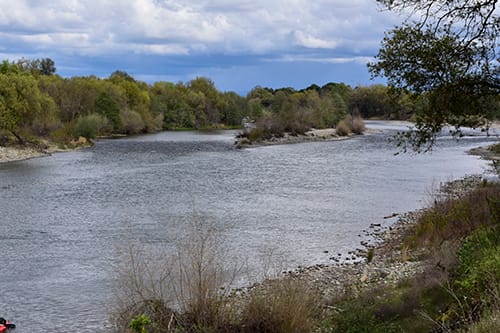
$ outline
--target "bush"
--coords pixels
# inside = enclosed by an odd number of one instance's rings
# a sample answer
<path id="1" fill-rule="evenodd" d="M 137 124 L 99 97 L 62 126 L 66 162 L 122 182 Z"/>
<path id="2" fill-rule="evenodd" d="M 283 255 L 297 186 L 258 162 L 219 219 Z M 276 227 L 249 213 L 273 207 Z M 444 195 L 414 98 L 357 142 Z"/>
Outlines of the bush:
<path id="1" fill-rule="evenodd" d="M 74 135 L 76 137 L 82 136 L 88 139 L 92 139 L 98 136 L 107 134 L 111 133 L 112 128 L 108 119 L 102 115 L 96 114 L 88 114 L 90 115 L 78 117 L 76 124 Z"/>
<path id="2" fill-rule="evenodd" d="M 280 280 L 268 281 L 269 285 L 252 291 L 249 300 L 243 307 L 239 326 L 240 326 L 243 332 L 260 332 L 277 333 L 281 332 L 285 333 L 290 332 L 298 333 L 303 332 L 312 332 L 319 320 L 320 300 L 319 293 L 308 286 L 302 281 L 291 278 L 286 278 Z"/>
<path id="3" fill-rule="evenodd" d="M 446 197 L 440 200 L 436 200 L 434 206 L 422 214 L 416 227 L 415 235 L 406 241 L 414 246 L 425 244 L 439 245 L 446 241 L 453 240 L 458 240 L 467 235 L 481 226 L 490 226 L 496 224 L 500 213 L 500 184 L 487 184 L 467 193 L 463 198 Z"/>
<path id="4" fill-rule="evenodd" d="M 75 122 L 69 122 L 63 124 L 58 128 L 52 131 L 50 135 L 51 140 L 55 141 L 54 142 L 63 144 L 68 143 L 72 140 L 73 140 L 75 131 Z"/>
<path id="5" fill-rule="evenodd" d="M 366 129 L 363 119 L 359 116 L 356 116 L 352 118 L 351 123 L 351 131 L 355 134 L 361 135 Z"/>
<path id="6" fill-rule="evenodd" d="M 344 119 L 339 122 L 336 127 L 336 134 L 340 136 L 348 136 L 351 132 L 350 126 L 348 120 Z"/>
<path id="7" fill-rule="evenodd" d="M 366 129 L 363 119 L 358 115 L 353 117 L 350 115 L 348 115 L 338 123 L 336 127 L 336 131 L 337 135 L 342 136 L 346 136 L 352 133 L 359 135 L 363 133 Z"/>
<path id="8" fill-rule="evenodd" d="M 479 301 L 484 305 L 488 304 L 490 296 L 489 291 L 500 285 L 500 226 L 493 227 L 483 227 L 467 237 L 465 242 L 458 252 L 458 258 L 459 264 L 456 271 L 456 283 L 463 294 L 468 295 L 469 298 Z"/>
<path id="9" fill-rule="evenodd" d="M 227 266 L 227 258 L 217 231 L 214 225 L 199 217 L 194 215 L 185 239 L 177 245 L 174 254 L 160 254 L 157 258 L 141 246 L 129 245 L 121 253 L 121 265 L 116 268 L 116 306 L 112 316 L 116 331 L 122 332 L 131 321 L 138 316 L 145 314 L 151 322 L 146 326 L 149 333 L 204 331 L 218 331 L 231 327 L 230 287 L 237 270 Z"/>
<path id="10" fill-rule="evenodd" d="M 145 124 L 140 114 L 134 111 L 128 109 L 120 110 L 120 116 L 122 128 L 125 134 L 136 134 L 141 132 L 145 129 Z"/>

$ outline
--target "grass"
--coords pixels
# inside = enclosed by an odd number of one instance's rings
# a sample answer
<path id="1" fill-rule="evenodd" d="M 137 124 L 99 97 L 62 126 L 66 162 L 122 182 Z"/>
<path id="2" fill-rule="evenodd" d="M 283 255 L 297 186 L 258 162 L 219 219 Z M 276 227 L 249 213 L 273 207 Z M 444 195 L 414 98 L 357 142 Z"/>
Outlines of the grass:
<path id="1" fill-rule="evenodd" d="M 193 216 L 187 236 L 178 245 L 173 255 L 161 254 L 157 257 L 142 246 L 130 245 L 119 251 L 121 264 L 116 269 L 115 305 L 112 314 L 115 332 L 127 332 L 130 328 L 135 332 L 147 333 L 192 332 L 249 332 L 279 332 L 304 333 L 309 332 L 318 324 L 320 303 L 319 294 L 304 282 L 287 278 L 280 280 L 268 280 L 257 288 L 253 288 L 243 295 L 235 295 L 231 290 L 232 283 L 239 270 L 223 248 L 220 233 L 214 225 L 198 216 Z"/>
<path id="2" fill-rule="evenodd" d="M 426 264 L 422 273 L 395 284 L 375 285 L 371 288 L 359 289 L 327 302 L 319 291 L 301 279 L 288 277 L 266 281 L 242 295 L 231 293 L 231 284 L 235 275 L 234 265 L 228 265 L 219 232 L 209 223 L 195 216 L 189 233 L 171 257 L 160 256 L 158 260 L 142 248 L 129 247 L 124 253 L 126 258 L 118 270 L 117 307 L 115 314 L 116 332 L 125 332 L 131 329 L 140 333 L 171 332 L 220 332 L 224 333 L 275 332 L 305 333 L 310 332 L 340 332 L 344 333 L 375 332 L 431 332 L 489 333 L 498 331 L 500 303 L 500 183 L 484 184 L 459 197 L 448 197 L 438 200 L 421 215 L 413 234 L 408 236 L 401 246 L 410 258 L 418 252 Z M 372 251 L 370 261 L 376 260 Z"/>
<path id="3" fill-rule="evenodd" d="M 448 198 L 436 201 L 434 206 L 422 214 L 413 235 L 408 237 L 402 247 L 414 252 L 424 252 L 427 265 L 423 273 L 393 287 L 375 288 L 369 289 L 357 296 L 353 295 L 338 300 L 334 303 L 337 310 L 328 315 L 321 326 L 321 332 L 479 332 L 498 332 L 500 301 L 500 231 L 499 213 L 500 184 L 484 184 L 459 198 Z"/>

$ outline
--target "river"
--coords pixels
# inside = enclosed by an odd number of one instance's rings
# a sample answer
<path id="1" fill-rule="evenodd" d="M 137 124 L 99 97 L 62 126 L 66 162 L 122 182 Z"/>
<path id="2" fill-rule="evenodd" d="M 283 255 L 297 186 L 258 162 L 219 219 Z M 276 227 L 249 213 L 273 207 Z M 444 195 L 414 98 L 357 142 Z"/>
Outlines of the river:
<path id="1" fill-rule="evenodd" d="M 100 140 L 93 148 L 0 165 L 0 251 L 2 258 L 0 269 L 0 315 L 16 323 L 18 333 L 45 332 L 108 332 L 108 303 L 112 300 L 113 272 L 117 249 L 132 239 L 154 247 L 169 248 L 181 236 L 190 217 L 197 214 L 220 226 L 228 249 L 238 257 L 247 258 L 249 270 L 258 269 L 258 258 L 272 252 L 288 268 L 319 263 L 329 263 L 332 253 L 345 253 L 358 247 L 364 230 L 372 223 L 390 224 L 396 219 L 383 220 L 384 216 L 420 208 L 431 200 L 430 194 L 440 183 L 470 174 L 485 173 L 487 162 L 465 153 L 468 149 L 490 143 L 497 139 L 480 136 L 465 137 L 458 142 L 448 137 L 441 137 L 433 153 L 421 155 L 403 154 L 395 156 L 396 149 L 387 139 L 403 126 L 382 122 L 368 122 L 369 126 L 383 132 L 353 138 L 349 140 L 269 146 L 237 150 L 233 146 L 235 132 L 165 132 L 116 140 Z"/>

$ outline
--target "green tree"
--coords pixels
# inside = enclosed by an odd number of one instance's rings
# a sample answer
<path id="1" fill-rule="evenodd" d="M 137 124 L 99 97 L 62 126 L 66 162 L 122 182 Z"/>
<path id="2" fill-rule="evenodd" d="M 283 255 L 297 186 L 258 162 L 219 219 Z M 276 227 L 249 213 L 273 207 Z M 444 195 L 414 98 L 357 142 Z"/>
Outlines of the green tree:
<path id="1" fill-rule="evenodd" d="M 193 92 L 199 95 L 203 102 L 197 103 L 197 115 L 198 127 L 203 127 L 209 125 L 217 125 L 220 121 L 220 111 L 222 104 L 220 94 L 216 88 L 214 82 L 207 78 L 199 77 L 188 82 L 187 87 Z"/>
<path id="2" fill-rule="evenodd" d="M 377 85 L 365 86 L 359 86 L 352 90 L 350 97 L 350 101 L 349 110 L 353 110 L 357 109 L 363 117 L 377 117 L 390 118 L 390 115 L 393 111 L 393 105 L 390 99 L 388 87 L 378 84 Z"/>
<path id="3" fill-rule="evenodd" d="M 241 125 L 242 120 L 244 116 L 248 116 L 250 113 L 249 105 L 246 99 L 234 92 L 226 92 L 221 94 L 222 103 L 220 104 L 221 106 L 220 115 L 222 123 L 230 126 L 234 126 Z"/>
<path id="4" fill-rule="evenodd" d="M 100 114 L 104 116 L 110 120 L 112 125 L 115 132 L 120 130 L 122 126 L 120 115 L 120 111 L 117 104 L 106 92 L 102 92 L 95 100 L 94 105 L 94 112 Z"/>
<path id="5" fill-rule="evenodd" d="M 21 131 L 32 124 L 34 118 L 41 110 L 41 95 L 34 77 L 27 74 L 16 74 L 11 73 L 7 74 L 0 74 L 0 128 L 11 132 L 21 144 L 25 144 L 25 140 L 22 136 Z"/>
<path id="6" fill-rule="evenodd" d="M 392 10 L 412 11 L 417 13 L 417 20 L 411 20 L 387 33 L 383 40 L 375 62 L 368 65 L 373 76 L 386 76 L 390 86 L 397 90 L 406 90 L 413 94 L 420 95 L 425 94 L 427 101 L 427 107 L 420 110 L 416 116 L 415 130 L 401 133 L 399 143 L 404 151 L 410 147 L 417 151 L 426 151 L 431 149 L 437 135 L 446 124 L 454 127 L 453 135 L 461 135 L 460 127 L 471 124 L 471 120 L 477 120 L 491 116 L 484 107 L 484 100 L 498 99 L 500 88 L 498 53 L 498 38 L 500 31 L 500 19 L 496 13 L 496 0 L 473 0 L 451 1 L 429 0 L 377 0 Z"/>
<path id="7" fill-rule="evenodd" d="M 55 63 L 52 59 L 48 58 L 38 59 L 31 60 L 22 58 L 17 63 L 18 67 L 25 71 L 37 76 L 40 75 L 45 75 L 47 76 L 54 75 L 56 71 Z"/>

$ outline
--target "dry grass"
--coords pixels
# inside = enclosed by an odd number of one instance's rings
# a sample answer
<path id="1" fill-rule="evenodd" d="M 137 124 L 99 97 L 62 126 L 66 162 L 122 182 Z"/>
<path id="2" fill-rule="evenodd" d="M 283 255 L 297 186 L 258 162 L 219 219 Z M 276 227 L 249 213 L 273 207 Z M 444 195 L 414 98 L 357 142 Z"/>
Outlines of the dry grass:
<path id="1" fill-rule="evenodd" d="M 351 131 L 355 134 L 359 134 L 357 135 L 363 134 L 363 133 L 366 129 L 363 119 L 359 116 L 354 116 L 351 121 Z"/>
<path id="2" fill-rule="evenodd" d="M 336 129 L 336 134 L 340 136 L 348 136 L 351 132 L 350 128 L 349 121 L 344 119 L 338 123 L 335 129 Z"/>
<path id="3" fill-rule="evenodd" d="M 138 318 L 144 319 L 144 328 L 148 333 L 189 332 L 225 332 L 229 333 L 260 332 L 311 332 L 319 320 L 320 298 L 318 293 L 301 281 L 288 278 L 266 280 L 266 282 L 239 296 L 233 293 L 232 284 L 239 271 L 233 261 L 232 265 L 227 264 L 229 258 L 223 247 L 219 232 L 213 224 L 197 216 L 194 216 L 187 236 L 177 246 L 174 254 L 168 256 L 160 252 L 156 254 L 146 250 L 142 245 L 129 245 L 120 252 L 121 263 L 116 270 L 116 296 L 112 320 L 116 332 L 129 332 L 130 323 L 138 324 Z"/>
<path id="4" fill-rule="evenodd" d="M 228 325 L 226 321 L 230 319 L 229 288 L 237 272 L 236 268 L 229 268 L 226 261 L 227 258 L 215 226 L 198 216 L 193 216 L 187 235 L 177 246 L 174 254 L 168 255 L 160 251 L 156 253 L 149 252 L 141 245 L 128 245 L 119 251 L 120 263 L 116 268 L 115 307 L 112 311 L 112 321 L 117 332 L 125 332 L 131 321 L 139 315 L 145 314 L 150 321 L 147 327 L 148 333 L 189 331 L 194 327 L 222 327 Z"/>
<path id="5" fill-rule="evenodd" d="M 406 242 L 414 246 L 419 245 L 433 245 L 437 246 L 447 241 L 460 239 L 480 226 L 489 225 L 493 225 L 500 214 L 500 185 L 493 184 L 480 187 L 468 193 L 461 199 L 456 199 L 452 197 L 447 197 L 436 201 L 433 207 L 425 212 L 421 217 L 417 225 L 414 237 Z"/>
<path id="6" fill-rule="evenodd" d="M 347 136 L 352 133 L 359 135 L 363 133 L 366 129 L 363 119 L 359 116 L 354 116 L 348 115 L 348 116 L 339 122 L 336 127 L 336 131 L 337 135 L 342 136 Z"/>
<path id="7" fill-rule="evenodd" d="M 284 333 L 292 333 L 311 332 L 319 322 L 320 304 L 320 297 L 318 292 L 307 285 L 305 282 L 291 278 L 285 278 L 280 280 L 268 281 L 264 288 L 259 288 L 251 292 L 247 301 L 243 306 L 240 321 L 241 332 Z"/>

